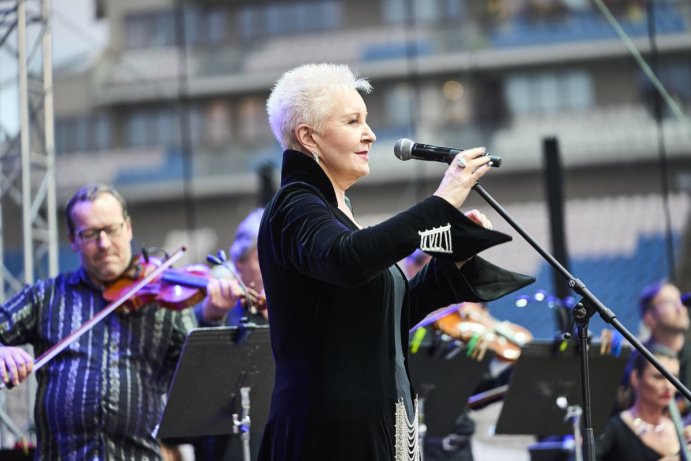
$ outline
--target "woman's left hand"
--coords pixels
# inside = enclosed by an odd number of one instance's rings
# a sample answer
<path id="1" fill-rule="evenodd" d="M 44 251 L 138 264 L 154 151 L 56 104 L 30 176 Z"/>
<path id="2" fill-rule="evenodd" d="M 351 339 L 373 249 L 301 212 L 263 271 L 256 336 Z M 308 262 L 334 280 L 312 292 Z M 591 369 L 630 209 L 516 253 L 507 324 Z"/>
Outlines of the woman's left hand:
<path id="1" fill-rule="evenodd" d="M 483 227 L 490 230 L 493 228 L 491 222 L 484 214 L 475 209 L 465 212 L 465 216 L 469 218 L 470 220 Z M 464 263 L 468 261 L 470 258 L 462 261 L 455 262 L 456 267 L 460 270 Z"/>
<path id="2" fill-rule="evenodd" d="M 465 213 L 466 217 L 467 217 L 474 222 L 479 225 L 492 231 L 493 227 L 491 222 L 487 216 L 480 212 L 476 208 Z"/>

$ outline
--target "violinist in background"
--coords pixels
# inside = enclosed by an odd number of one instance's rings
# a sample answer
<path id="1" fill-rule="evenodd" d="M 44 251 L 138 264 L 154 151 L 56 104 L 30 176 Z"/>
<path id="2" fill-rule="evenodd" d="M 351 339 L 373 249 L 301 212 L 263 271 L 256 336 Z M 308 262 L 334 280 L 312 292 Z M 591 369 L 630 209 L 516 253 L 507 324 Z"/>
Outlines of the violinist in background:
<path id="1" fill-rule="evenodd" d="M 268 321 L 266 305 L 263 295 L 263 281 L 259 267 L 257 247 L 257 238 L 259 226 L 263 213 L 263 208 L 257 208 L 249 213 L 237 227 L 234 240 L 230 247 L 230 260 L 238 276 L 247 289 L 256 292 L 258 301 L 249 303 L 239 299 L 237 305 L 228 314 L 224 324 L 230 326 L 235 326 L 245 323 L 260 325 L 266 325 Z M 220 435 L 211 437 L 203 437 L 193 442 L 195 461 L 214 461 L 242 459 L 240 438 L 235 435 Z M 256 428 L 252 425 L 250 436 L 251 443 L 258 443 L 261 439 L 261 428 Z"/>
<path id="2" fill-rule="evenodd" d="M 218 322 L 234 307 L 243 293 L 238 283 L 232 280 L 210 279 L 204 301 L 193 309 L 173 311 L 151 303 L 133 311 L 112 313 L 57 355 L 36 373 L 38 386 L 35 408 L 37 435 L 36 459 L 64 460 L 162 460 L 159 442 L 152 437 L 152 430 L 159 421 L 163 406 L 163 399 L 187 333 L 192 327 Z M 80 188 L 66 204 L 65 214 L 71 247 L 79 256 L 81 264 L 77 270 L 28 285 L 0 307 L 0 369 L 4 382 L 18 385 L 32 372 L 33 358 L 22 349 L 14 346 L 31 344 L 37 356 L 44 353 L 108 305 L 103 296 L 104 288 L 132 270 L 134 260 L 131 249 L 133 230 L 125 201 L 115 189 L 107 185 L 93 184 Z"/>
<path id="3" fill-rule="evenodd" d="M 647 348 L 654 344 L 660 344 L 676 352 L 679 363 L 679 380 L 687 387 L 691 386 L 691 344 L 686 339 L 690 324 L 688 309 L 683 304 L 680 289 L 670 282 L 661 281 L 653 283 L 645 287 L 639 296 L 638 304 L 643 330 L 641 338 Z M 630 371 L 623 377 L 620 387 L 616 412 L 621 411 L 629 407 L 633 400 L 628 379 Z M 684 398 L 680 404 L 684 413 L 688 413 L 688 408 L 684 409 Z M 633 358 L 631 358 L 627 367 L 630 370 Z"/>
<path id="4" fill-rule="evenodd" d="M 243 284 L 249 289 L 257 293 L 257 302 L 252 303 L 242 302 L 228 314 L 227 325 L 238 325 L 242 319 L 258 325 L 266 324 L 268 320 L 268 313 L 265 302 L 263 281 L 259 266 L 257 246 L 257 238 L 260 224 L 264 209 L 258 208 L 248 214 L 237 227 L 234 240 L 230 248 L 231 261 Z"/>
<path id="5" fill-rule="evenodd" d="M 690 326 L 688 309 L 682 302 L 681 290 L 673 284 L 668 282 L 658 282 L 645 287 L 639 298 L 639 305 L 641 318 L 650 335 L 648 342 L 662 344 L 677 352 L 680 366 L 679 377 L 680 381 L 687 387 L 691 384 L 691 343 L 685 340 Z"/>
<path id="6" fill-rule="evenodd" d="M 596 457 L 598 461 L 676 461 L 689 459 L 681 457 L 680 450 L 687 449 L 688 438 L 691 434 L 691 427 L 675 427 L 675 423 L 669 415 L 668 409 L 675 395 L 675 387 L 642 355 L 634 350 L 629 380 L 634 396 L 634 402 L 629 408 L 610 418 L 602 435 L 598 438 L 596 446 Z M 679 361 L 675 351 L 661 344 L 651 344 L 648 349 L 672 374 L 679 375 Z"/>
<path id="7" fill-rule="evenodd" d="M 469 414 L 470 409 L 466 406 L 456 419 L 453 427 L 445 437 L 441 438 L 425 437 L 424 461 L 473 461 L 472 438 L 477 426 Z M 510 373 L 509 362 L 494 360 L 474 394 L 492 389 L 507 383 Z M 449 312 L 448 319 L 454 319 L 470 317 L 475 318 L 491 319 L 487 305 L 482 303 L 466 302 L 457 305 L 458 311 Z M 401 261 L 401 267 L 408 280 L 413 277 L 433 258 L 418 249 Z M 481 337 L 477 341 L 472 357 L 481 361 L 489 345 L 487 340 Z M 452 329 L 446 319 L 440 319 L 444 322 L 436 322 L 436 326 L 443 325 L 442 331 L 448 326 Z M 432 335 L 427 334 L 423 342 L 429 342 Z M 485 323 L 479 319 L 478 323 Z M 435 315 L 436 311 L 429 315 Z M 424 319 L 422 323 L 426 323 Z"/>

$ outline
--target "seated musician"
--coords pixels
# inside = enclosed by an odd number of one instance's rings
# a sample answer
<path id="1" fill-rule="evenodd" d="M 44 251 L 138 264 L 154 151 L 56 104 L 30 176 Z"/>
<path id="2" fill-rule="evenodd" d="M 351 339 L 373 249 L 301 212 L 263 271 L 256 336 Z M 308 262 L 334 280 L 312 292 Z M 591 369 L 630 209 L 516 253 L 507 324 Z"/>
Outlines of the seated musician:
<path id="1" fill-rule="evenodd" d="M 198 323 L 219 321 L 235 305 L 242 293 L 239 284 L 231 280 L 210 279 L 204 301 L 193 309 L 177 311 L 161 308 L 155 302 L 128 312 L 112 312 L 35 372 L 38 385 L 35 409 L 37 436 L 36 459 L 69 460 L 161 460 L 160 444 L 152 437 L 152 430 L 159 421 L 163 406 L 163 399 L 187 332 Z M 102 294 L 106 286 L 132 270 L 133 258 L 131 248 L 133 229 L 124 199 L 114 188 L 93 183 L 79 189 L 66 204 L 65 212 L 69 241 L 82 262 L 77 270 L 26 286 L 0 307 L 0 368 L 4 383 L 20 384 L 32 371 L 34 359 L 17 345 L 31 344 L 37 356 L 43 354 L 108 305 Z"/>
<path id="2" fill-rule="evenodd" d="M 470 409 L 466 406 L 456 419 L 454 425 L 444 438 L 425 437 L 424 456 L 425 461 L 473 461 L 473 456 L 471 439 L 477 426 L 469 414 Z M 490 322 L 497 322 L 490 316 L 488 306 L 482 303 L 467 302 L 457 305 L 457 311 L 445 308 L 430 314 L 430 318 L 440 311 L 448 311 L 449 315 L 436 323 L 440 333 L 446 329 L 451 330 L 455 327 L 449 323 L 461 318 L 467 319 L 472 318 L 472 322 L 486 325 Z M 491 390 L 508 383 L 511 370 L 510 363 L 506 361 L 493 360 L 490 367 L 474 392 L 476 394 Z M 401 267 L 406 277 L 410 279 L 430 261 L 432 257 L 419 250 L 417 250 L 401 261 Z M 481 361 L 488 348 L 492 348 L 487 334 L 478 336 L 468 351 L 470 356 Z M 422 344 L 433 342 L 432 335 L 426 334 Z M 481 408 L 485 404 L 477 405 L 476 409 Z M 427 324 L 426 319 L 420 324 Z"/>
<path id="3" fill-rule="evenodd" d="M 243 320 L 259 325 L 267 324 L 268 320 L 268 311 L 265 306 L 264 289 L 262 277 L 259 266 L 257 246 L 257 241 L 259 226 L 263 213 L 263 208 L 257 208 L 249 213 L 237 227 L 234 240 L 230 248 L 231 261 L 241 281 L 247 288 L 255 293 L 256 302 L 241 302 L 228 315 L 227 325 L 237 325 Z"/>
<path id="4" fill-rule="evenodd" d="M 647 348 L 651 344 L 661 344 L 674 351 L 679 359 L 679 380 L 687 387 L 691 386 L 691 343 L 685 339 L 690 325 L 688 309 L 682 304 L 681 291 L 675 285 L 669 282 L 662 281 L 647 285 L 641 292 L 638 301 L 638 306 L 642 328 L 641 339 Z M 631 406 L 633 400 L 632 393 L 628 379 L 631 373 L 628 371 L 624 376 L 618 391 L 617 404 L 613 413 L 617 413 Z M 683 399 L 679 406 L 684 414 L 689 412 L 688 406 Z M 605 329 L 602 335 L 611 338 L 617 335 Z M 633 357 L 631 357 L 626 369 L 631 370 Z"/>
<path id="5" fill-rule="evenodd" d="M 668 411 L 675 394 L 675 387 L 643 356 L 634 350 L 629 380 L 634 396 L 633 404 L 629 408 L 610 418 L 603 433 L 596 442 L 596 457 L 598 461 L 655 461 L 659 460 L 670 461 L 680 460 L 680 449 L 685 448 L 691 432 L 691 426 L 682 428 L 670 418 Z M 653 343 L 648 348 L 655 357 L 673 374 L 678 375 L 679 369 L 679 361 L 675 351 L 663 345 Z"/>
<path id="6" fill-rule="evenodd" d="M 260 223 L 263 213 L 263 208 L 257 208 L 249 213 L 237 227 L 234 240 L 230 247 L 230 261 L 237 275 L 248 290 L 252 290 L 255 294 L 252 298 L 260 300 L 249 302 L 239 300 L 237 306 L 229 312 L 225 324 L 229 326 L 236 326 L 242 323 L 252 323 L 258 325 L 264 325 L 268 323 L 268 313 L 265 304 L 261 304 L 263 297 L 263 281 L 259 267 L 257 247 L 257 237 Z M 196 461 L 216 461 L 242 459 L 240 438 L 234 435 L 220 435 L 211 437 L 203 437 L 193 441 L 194 451 L 194 457 Z M 251 452 L 256 452 L 255 446 L 261 439 L 261 432 L 258 427 L 253 426 L 249 436 L 252 444 Z"/>

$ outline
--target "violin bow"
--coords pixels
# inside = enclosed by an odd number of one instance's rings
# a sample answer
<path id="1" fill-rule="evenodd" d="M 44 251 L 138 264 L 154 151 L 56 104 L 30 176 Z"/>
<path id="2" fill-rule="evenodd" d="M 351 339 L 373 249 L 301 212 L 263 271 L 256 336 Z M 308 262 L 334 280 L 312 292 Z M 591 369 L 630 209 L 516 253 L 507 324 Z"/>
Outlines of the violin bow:
<path id="1" fill-rule="evenodd" d="M 37 358 L 33 367 L 33 372 L 37 371 L 49 361 L 98 323 L 132 297 L 139 291 L 159 276 L 175 262 L 184 255 L 186 248 L 183 246 L 154 270 L 135 284 L 118 299 L 112 302 L 76 329 Z M 9 387 L 13 387 L 8 383 L 0 382 L 0 390 Z"/>
<path id="2" fill-rule="evenodd" d="M 670 417 L 674 425 L 675 431 L 680 444 L 680 457 L 681 461 L 689 461 L 691 456 L 687 447 L 687 443 L 684 434 L 684 424 L 680 414 L 679 408 L 677 406 L 677 402 L 673 398 L 669 404 L 669 409 Z"/>

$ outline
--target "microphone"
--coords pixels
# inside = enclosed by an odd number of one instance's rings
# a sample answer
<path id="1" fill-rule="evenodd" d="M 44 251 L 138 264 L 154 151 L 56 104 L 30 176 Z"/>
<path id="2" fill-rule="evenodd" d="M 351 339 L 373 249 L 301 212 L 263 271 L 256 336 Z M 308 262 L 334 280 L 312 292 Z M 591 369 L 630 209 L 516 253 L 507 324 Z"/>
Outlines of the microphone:
<path id="1" fill-rule="evenodd" d="M 458 153 L 464 150 L 446 147 L 440 147 L 432 145 L 416 143 L 406 138 L 402 138 L 395 142 L 394 153 L 397 158 L 404 161 L 412 159 L 430 161 L 435 161 L 450 164 L 454 158 Z M 487 152 L 486 154 L 491 160 L 493 167 L 500 167 L 502 160 L 500 156 L 491 155 Z"/>

